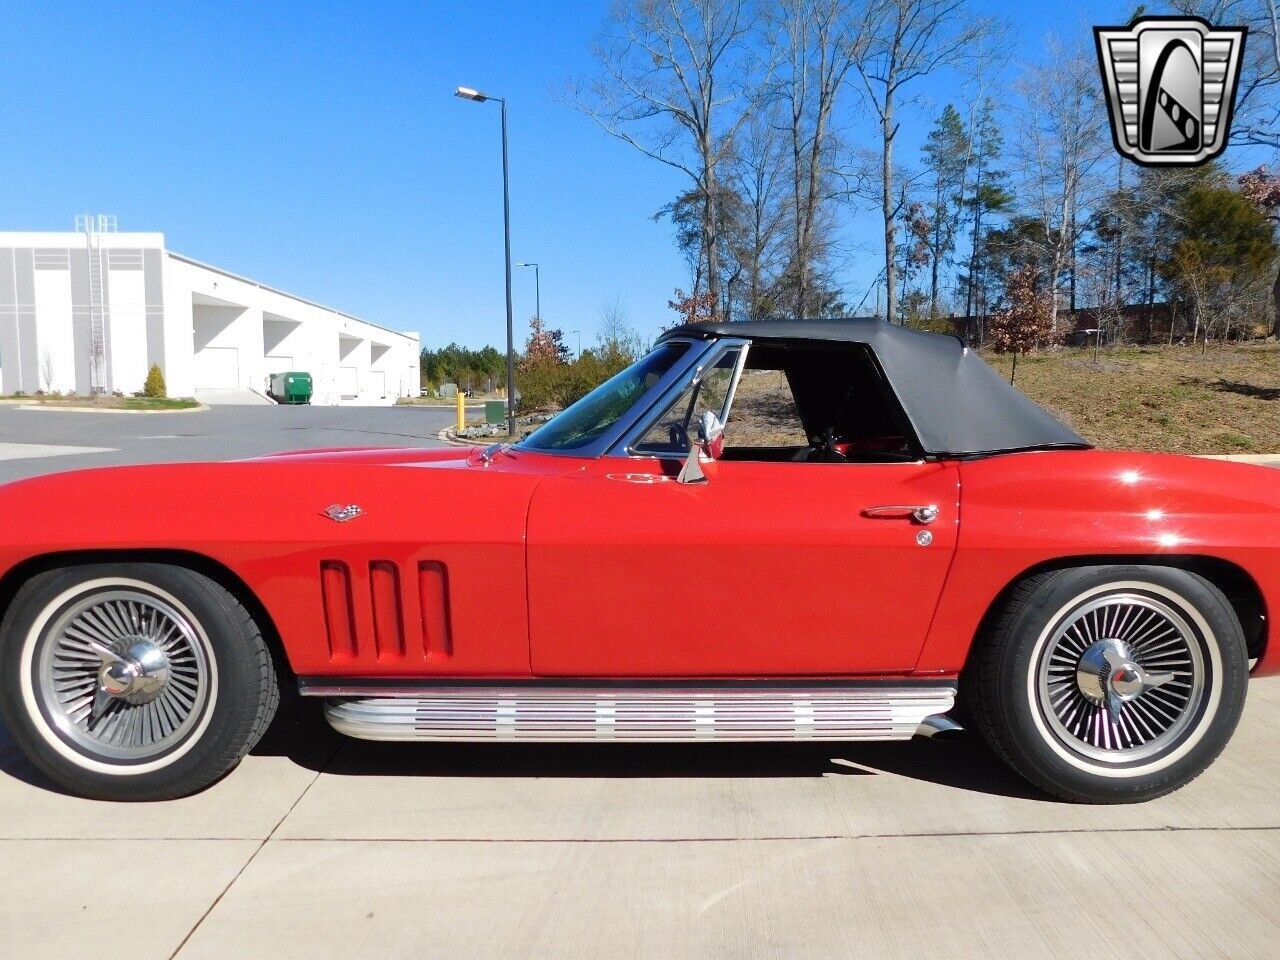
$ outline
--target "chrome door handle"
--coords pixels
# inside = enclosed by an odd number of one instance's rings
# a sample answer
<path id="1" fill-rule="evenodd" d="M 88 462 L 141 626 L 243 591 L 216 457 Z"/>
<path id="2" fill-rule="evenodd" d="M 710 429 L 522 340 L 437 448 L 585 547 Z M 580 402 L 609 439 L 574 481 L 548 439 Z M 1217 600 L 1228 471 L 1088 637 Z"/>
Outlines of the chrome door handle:
<path id="1" fill-rule="evenodd" d="M 938 518 L 939 510 L 936 505 L 885 505 L 865 508 L 862 512 L 865 517 L 880 519 L 910 519 L 921 524 L 930 524 Z"/>

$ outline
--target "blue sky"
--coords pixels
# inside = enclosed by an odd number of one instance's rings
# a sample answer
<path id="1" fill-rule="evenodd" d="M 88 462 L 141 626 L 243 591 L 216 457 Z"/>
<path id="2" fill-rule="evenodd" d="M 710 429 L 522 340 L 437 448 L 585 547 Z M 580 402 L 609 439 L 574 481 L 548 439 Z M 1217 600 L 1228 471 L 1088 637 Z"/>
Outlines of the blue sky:
<path id="1" fill-rule="evenodd" d="M 115 213 L 123 230 L 163 230 L 171 249 L 395 328 L 420 330 L 424 345 L 501 343 L 504 323 L 498 107 L 452 97 L 460 83 L 510 98 L 513 258 L 541 262 L 543 314 L 550 323 L 592 341 L 601 304 L 620 296 L 635 327 L 650 336 L 671 319 L 666 304 L 674 287 L 688 282 L 668 225 L 651 217 L 685 185 L 678 174 L 606 135 L 559 96 L 568 78 L 592 72 L 591 43 L 606 16 L 608 0 L 390 3 L 55 3 L 10 4 L 0 40 L 0 120 L 7 135 L 0 153 L 0 230 L 70 229 L 77 211 Z M 1124 21 L 1130 5 L 1080 2 L 1028 4 L 1002 0 L 977 0 L 975 9 L 1001 19 L 1011 79 L 1020 59 L 1038 56 L 1045 33 L 1087 38 L 1089 25 Z M 841 277 L 856 302 L 879 269 L 874 220 L 865 213 L 853 216 Z M 953 94 L 954 78 L 942 74 L 917 88 L 921 103 L 906 117 L 902 143 L 910 161 L 929 117 Z M 516 269 L 515 287 L 517 335 L 534 309 L 533 271 Z M 853 138 L 864 132 L 853 97 L 843 121 Z"/>

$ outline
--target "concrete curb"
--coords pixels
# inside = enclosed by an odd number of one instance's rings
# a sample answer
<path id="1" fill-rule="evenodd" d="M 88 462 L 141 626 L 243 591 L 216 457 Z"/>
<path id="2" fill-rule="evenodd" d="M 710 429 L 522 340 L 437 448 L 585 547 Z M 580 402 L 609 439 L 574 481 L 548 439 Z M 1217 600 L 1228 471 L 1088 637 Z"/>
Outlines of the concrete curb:
<path id="1" fill-rule="evenodd" d="M 458 438 L 451 435 L 452 428 L 446 427 L 437 434 L 437 439 L 452 446 L 485 448 L 497 443 L 507 443 L 506 437 L 491 437 L 473 440 Z"/>
<path id="2" fill-rule="evenodd" d="M 477 444 L 471 441 L 466 441 L 460 440 L 450 435 L 451 428 L 443 428 L 437 435 L 437 439 L 449 445 L 466 447 L 471 446 L 476 446 Z"/>
<path id="3" fill-rule="evenodd" d="M 1245 454 L 1223 455 L 1196 455 L 1202 458 L 1223 460 L 1227 461 L 1249 463 L 1259 463 L 1266 464 L 1274 462 L 1280 462 L 1280 453 L 1272 453 L 1270 454 Z"/>
<path id="4" fill-rule="evenodd" d="M 137 415 L 180 414 L 194 413 L 209 410 L 208 406 L 199 402 L 197 406 L 171 409 L 142 410 L 102 407 L 43 405 L 38 404 L 16 405 L 15 409 L 31 411 L 58 412 L 121 414 Z"/>
<path id="5" fill-rule="evenodd" d="M 402 408 L 418 408 L 432 410 L 456 410 L 456 405 L 452 403 L 409 403 L 395 402 L 390 406 Z M 483 403 L 468 403 L 464 407 L 469 410 L 480 411 L 484 409 Z"/>

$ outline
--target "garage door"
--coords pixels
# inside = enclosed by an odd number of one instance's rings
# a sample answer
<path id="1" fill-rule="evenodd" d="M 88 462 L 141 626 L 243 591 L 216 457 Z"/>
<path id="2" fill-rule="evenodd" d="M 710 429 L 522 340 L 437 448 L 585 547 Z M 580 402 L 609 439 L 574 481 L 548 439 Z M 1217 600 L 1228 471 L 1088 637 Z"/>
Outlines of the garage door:
<path id="1" fill-rule="evenodd" d="M 358 393 L 358 376 L 356 367 L 343 366 L 338 369 L 338 383 L 340 395 L 346 398 L 355 398 Z"/>
<path id="2" fill-rule="evenodd" d="M 194 379 L 196 388 L 235 388 L 239 387 L 238 366 L 238 350 L 233 347 L 220 348 L 206 347 L 194 353 Z"/>

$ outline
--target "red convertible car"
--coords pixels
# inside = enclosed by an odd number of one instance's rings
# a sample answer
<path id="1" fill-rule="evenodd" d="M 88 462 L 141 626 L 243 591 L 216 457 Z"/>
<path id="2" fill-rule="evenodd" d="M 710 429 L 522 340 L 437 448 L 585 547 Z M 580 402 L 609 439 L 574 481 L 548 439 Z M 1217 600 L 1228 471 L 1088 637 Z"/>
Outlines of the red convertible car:
<path id="1" fill-rule="evenodd" d="M 193 793 L 227 773 L 266 730 L 285 684 L 322 701 L 332 726 L 354 737 L 389 740 L 670 741 L 902 739 L 952 728 L 955 703 L 1010 766 L 1047 792 L 1085 802 L 1151 799 L 1189 782 L 1220 753 L 1239 721 L 1249 676 L 1276 672 L 1280 653 L 1268 646 L 1267 611 L 1280 607 L 1280 476 L 1258 467 L 1174 456 L 1098 451 L 1016 391 L 957 340 L 868 321 L 772 322 L 688 325 L 665 334 L 650 353 L 515 445 L 488 448 L 316 450 L 227 463 L 109 468 L 29 479 L 0 487 L 0 707 L 18 745 L 62 789 L 102 799 L 157 799 Z"/>

